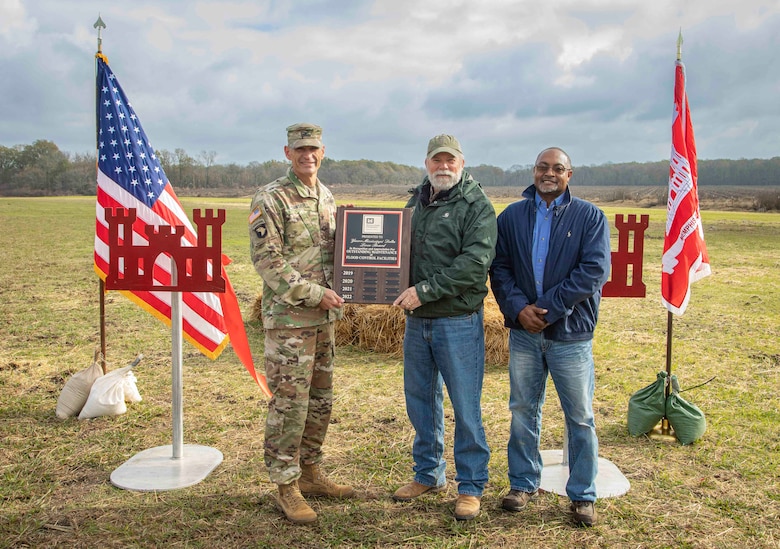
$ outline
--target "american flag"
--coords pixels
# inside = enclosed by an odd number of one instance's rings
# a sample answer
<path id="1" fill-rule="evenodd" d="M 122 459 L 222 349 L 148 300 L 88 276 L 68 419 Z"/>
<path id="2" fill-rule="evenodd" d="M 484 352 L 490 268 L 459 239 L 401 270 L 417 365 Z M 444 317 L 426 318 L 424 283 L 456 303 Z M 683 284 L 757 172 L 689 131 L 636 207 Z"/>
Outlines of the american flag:
<path id="1" fill-rule="evenodd" d="M 105 219 L 105 208 L 136 208 L 137 219 L 132 232 L 133 244 L 144 245 L 147 240 L 144 226 L 176 225 L 185 227 L 184 245 L 197 245 L 196 233 L 181 205 L 132 106 L 103 55 L 97 54 L 97 189 L 94 267 L 99 277 L 105 281 L 109 267 L 108 225 Z M 184 337 L 205 355 L 213 359 L 218 357 L 231 340 L 238 356 L 266 394 L 270 396 L 264 377 L 256 373 L 236 297 L 223 266 L 220 266 L 227 288 L 225 294 L 202 292 L 182 292 L 182 332 Z M 171 293 L 167 291 L 122 291 L 128 298 L 167 324 L 171 325 Z M 171 259 L 161 253 L 154 266 L 155 284 L 171 285 Z M 223 265 L 230 262 L 223 255 Z"/>
<path id="2" fill-rule="evenodd" d="M 686 89 L 686 77 L 684 64 L 679 58 L 676 62 L 674 97 L 674 113 L 672 125 L 672 143 L 667 210 L 662 267 L 661 291 L 663 304 L 674 314 L 682 315 L 687 307 L 690 297 L 690 284 L 711 273 L 704 237 L 702 222 L 699 209 L 696 147 Z"/>

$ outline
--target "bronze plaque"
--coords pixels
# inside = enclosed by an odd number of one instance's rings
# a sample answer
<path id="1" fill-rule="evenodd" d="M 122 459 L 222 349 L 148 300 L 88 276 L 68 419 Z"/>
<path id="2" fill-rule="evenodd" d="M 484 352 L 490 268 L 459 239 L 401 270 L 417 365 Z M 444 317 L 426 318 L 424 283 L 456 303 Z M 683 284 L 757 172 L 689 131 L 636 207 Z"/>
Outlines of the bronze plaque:
<path id="1" fill-rule="evenodd" d="M 391 304 L 400 293 L 408 287 L 409 279 L 410 234 L 412 209 L 366 208 L 340 206 L 337 211 L 336 226 L 334 289 L 346 302 L 368 304 Z"/>

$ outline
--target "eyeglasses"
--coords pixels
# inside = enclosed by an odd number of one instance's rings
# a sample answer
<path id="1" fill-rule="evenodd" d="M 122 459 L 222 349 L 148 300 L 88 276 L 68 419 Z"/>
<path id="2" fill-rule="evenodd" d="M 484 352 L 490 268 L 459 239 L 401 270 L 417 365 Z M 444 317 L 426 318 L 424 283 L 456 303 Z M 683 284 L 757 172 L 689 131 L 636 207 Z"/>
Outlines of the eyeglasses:
<path id="1" fill-rule="evenodd" d="M 572 168 L 563 166 L 564 165 L 557 164 L 553 166 L 550 166 L 543 164 L 539 165 L 535 165 L 534 168 L 535 171 L 540 174 L 545 174 L 548 170 L 552 169 L 553 172 L 559 175 L 561 175 L 570 170 Z"/>

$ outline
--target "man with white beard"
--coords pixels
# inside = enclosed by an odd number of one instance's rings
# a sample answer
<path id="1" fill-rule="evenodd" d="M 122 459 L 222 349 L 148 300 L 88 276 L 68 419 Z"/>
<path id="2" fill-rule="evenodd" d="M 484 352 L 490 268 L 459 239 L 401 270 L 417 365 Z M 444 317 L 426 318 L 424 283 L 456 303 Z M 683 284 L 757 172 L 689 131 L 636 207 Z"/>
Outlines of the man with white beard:
<path id="1" fill-rule="evenodd" d="M 480 403 L 484 371 L 483 299 L 488 294 L 487 281 L 488 269 L 494 257 L 497 232 L 494 208 L 479 184 L 464 169 L 464 157 L 458 140 L 450 135 L 438 135 L 430 140 L 425 165 L 428 174 L 405 206 L 414 209 L 412 219 L 410 285 L 393 303 L 406 311 L 404 346 L 404 388 L 407 412 L 416 433 L 412 448 L 414 479 L 392 494 L 395 501 L 410 501 L 426 493 L 440 491 L 445 485 L 443 386 L 447 389 L 454 413 L 455 425 L 453 447 L 458 495 L 455 505 L 455 519 L 470 520 L 479 514 L 481 497 L 488 478 L 489 449 L 483 427 Z"/>

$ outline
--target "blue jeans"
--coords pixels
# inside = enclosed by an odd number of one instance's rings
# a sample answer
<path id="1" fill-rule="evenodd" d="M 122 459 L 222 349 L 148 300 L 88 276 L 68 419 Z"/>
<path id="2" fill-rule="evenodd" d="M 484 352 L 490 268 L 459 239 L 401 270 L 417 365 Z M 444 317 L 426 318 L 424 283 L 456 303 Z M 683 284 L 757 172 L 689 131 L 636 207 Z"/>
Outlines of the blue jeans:
<path id="1" fill-rule="evenodd" d="M 510 357 L 509 361 L 511 426 L 508 447 L 509 480 L 512 489 L 533 492 L 539 487 L 543 465 L 539 449 L 542 414 L 548 371 L 552 378 L 559 396 L 568 434 L 569 477 L 566 487 L 567 494 L 572 501 L 596 501 L 595 481 L 598 465 L 598 442 L 592 405 L 595 381 L 592 341 L 563 342 L 546 339 L 543 334 L 532 334 L 524 330 L 512 329 L 509 336 Z"/>
<path id="2" fill-rule="evenodd" d="M 484 333 L 482 309 L 474 313 L 452 317 L 429 319 L 407 316 L 404 343 L 404 384 L 407 412 L 416 433 L 413 445 L 415 481 L 426 486 L 441 486 L 445 485 L 443 385 L 446 385 L 455 416 L 454 455 L 458 493 L 480 497 L 488 478 L 488 464 L 490 456 L 482 421 L 481 408 L 481 395 L 484 372 Z"/>

